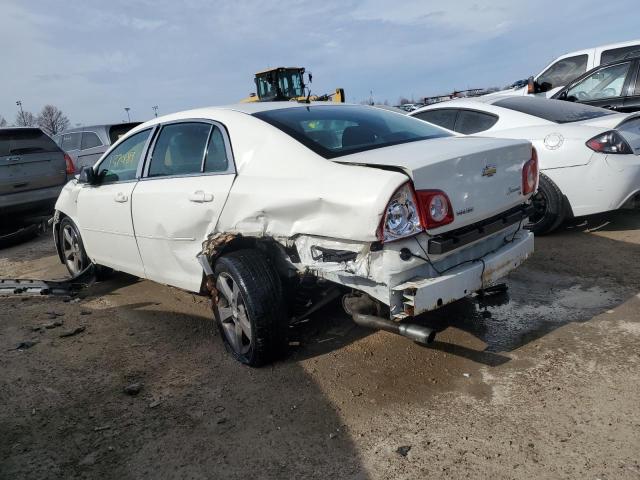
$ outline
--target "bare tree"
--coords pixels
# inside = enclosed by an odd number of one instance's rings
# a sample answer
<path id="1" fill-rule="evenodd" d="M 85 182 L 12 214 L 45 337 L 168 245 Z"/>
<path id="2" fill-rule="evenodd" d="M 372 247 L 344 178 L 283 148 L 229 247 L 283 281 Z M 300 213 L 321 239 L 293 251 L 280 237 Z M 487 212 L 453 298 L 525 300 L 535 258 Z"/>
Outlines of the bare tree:
<path id="1" fill-rule="evenodd" d="M 4 117 L 0 115 L 0 128 L 5 127 L 7 126 L 7 122 L 5 118 Z"/>
<path id="2" fill-rule="evenodd" d="M 400 105 L 410 103 L 409 99 L 408 99 L 405 97 L 400 97 L 398 101 L 399 106 Z"/>
<path id="3" fill-rule="evenodd" d="M 70 123 L 69 119 L 65 116 L 61 110 L 54 106 L 49 104 L 44 106 L 37 118 L 37 125 L 49 135 L 54 135 L 63 131 L 68 127 Z"/>
<path id="4" fill-rule="evenodd" d="M 36 125 L 36 117 L 30 112 L 21 110 L 17 115 L 15 122 L 16 126 L 31 127 Z"/>

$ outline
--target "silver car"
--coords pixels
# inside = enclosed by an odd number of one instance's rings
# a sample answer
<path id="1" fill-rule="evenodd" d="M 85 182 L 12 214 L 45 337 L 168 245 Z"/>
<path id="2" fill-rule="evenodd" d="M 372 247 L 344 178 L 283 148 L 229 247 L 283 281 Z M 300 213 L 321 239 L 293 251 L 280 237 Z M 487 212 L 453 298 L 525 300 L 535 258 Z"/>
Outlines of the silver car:
<path id="1" fill-rule="evenodd" d="M 53 137 L 56 142 L 64 151 L 70 155 L 78 171 L 85 166 L 93 166 L 105 151 L 123 135 L 136 126 L 141 122 L 131 122 L 129 123 L 109 124 L 80 127 L 68 130 L 63 133 Z"/>

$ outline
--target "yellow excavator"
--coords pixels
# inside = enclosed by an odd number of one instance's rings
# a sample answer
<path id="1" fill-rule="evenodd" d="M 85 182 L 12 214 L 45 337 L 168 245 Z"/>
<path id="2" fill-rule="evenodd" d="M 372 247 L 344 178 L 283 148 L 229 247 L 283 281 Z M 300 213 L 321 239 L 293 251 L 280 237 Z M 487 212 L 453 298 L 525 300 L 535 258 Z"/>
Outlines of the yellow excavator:
<path id="1" fill-rule="evenodd" d="M 271 101 L 296 101 L 300 102 L 321 101 L 330 101 L 338 103 L 344 103 L 345 99 L 344 89 L 338 87 L 334 93 L 322 95 L 311 95 L 310 90 L 304 81 L 305 67 L 275 67 L 255 73 L 255 82 L 257 93 L 253 93 L 248 97 L 242 100 L 241 103 Z M 310 72 L 307 74 L 309 85 L 312 81 L 312 75 Z"/>

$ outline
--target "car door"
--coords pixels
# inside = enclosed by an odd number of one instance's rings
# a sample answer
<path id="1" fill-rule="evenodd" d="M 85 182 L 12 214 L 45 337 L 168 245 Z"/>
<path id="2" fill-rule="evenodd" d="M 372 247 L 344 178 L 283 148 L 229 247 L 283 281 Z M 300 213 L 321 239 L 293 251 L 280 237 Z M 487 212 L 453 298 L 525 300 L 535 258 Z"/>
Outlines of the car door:
<path id="1" fill-rule="evenodd" d="M 627 61 L 601 67 L 593 71 L 566 89 L 566 95 L 564 92 L 559 98 L 582 103 L 594 106 L 616 110 L 623 106 L 627 88 L 630 82 L 632 69 L 632 61 Z"/>
<path id="2" fill-rule="evenodd" d="M 96 132 L 92 131 L 83 131 L 81 135 L 81 143 L 80 150 L 77 155 L 77 166 L 78 170 L 85 166 L 93 166 L 99 160 L 101 156 L 106 150 L 103 142 Z"/>
<path id="3" fill-rule="evenodd" d="M 110 151 L 95 169 L 99 182 L 95 185 L 83 185 L 77 200 L 77 222 L 87 254 L 93 262 L 141 277 L 146 277 L 134 234 L 131 212 L 131 198 L 142 168 L 142 158 L 147 149 L 152 129 L 146 129 L 127 138 Z"/>
<path id="4" fill-rule="evenodd" d="M 164 124 L 154 140 L 152 152 L 145 165 L 143 177 L 136 187 L 133 195 L 132 212 L 137 241 L 148 278 L 156 281 L 192 291 L 198 291 L 202 280 L 202 268 L 196 259 L 206 235 L 214 229 L 235 177 L 235 170 L 228 136 L 225 128 L 219 123 L 201 120 L 185 120 Z"/>

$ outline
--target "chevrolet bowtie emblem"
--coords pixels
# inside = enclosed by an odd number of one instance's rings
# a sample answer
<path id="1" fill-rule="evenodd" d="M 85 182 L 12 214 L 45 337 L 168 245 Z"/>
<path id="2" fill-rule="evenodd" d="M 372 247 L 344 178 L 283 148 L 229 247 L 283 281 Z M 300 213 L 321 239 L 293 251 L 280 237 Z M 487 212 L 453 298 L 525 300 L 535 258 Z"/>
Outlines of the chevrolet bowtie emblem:
<path id="1" fill-rule="evenodd" d="M 484 167 L 482 171 L 482 176 L 485 176 L 490 177 L 496 174 L 497 173 L 497 169 L 496 167 L 491 165 L 488 165 Z"/>

